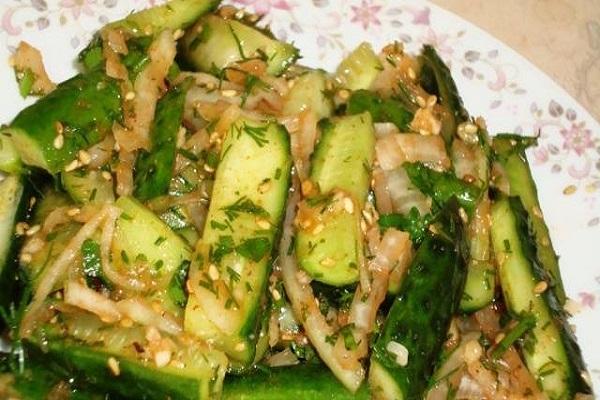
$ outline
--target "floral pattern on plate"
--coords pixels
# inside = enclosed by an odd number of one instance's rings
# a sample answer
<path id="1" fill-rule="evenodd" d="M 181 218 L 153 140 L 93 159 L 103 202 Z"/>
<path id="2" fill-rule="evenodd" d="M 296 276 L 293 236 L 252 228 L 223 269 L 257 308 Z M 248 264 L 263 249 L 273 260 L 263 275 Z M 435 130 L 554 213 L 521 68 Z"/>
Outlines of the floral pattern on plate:
<path id="1" fill-rule="evenodd" d="M 423 43 L 433 44 L 450 66 L 466 105 L 473 115 L 485 116 L 490 132 L 515 132 L 528 135 L 539 135 L 539 146 L 529 152 L 542 203 L 557 252 L 561 255 L 562 271 L 569 294 L 580 305 L 581 311 L 573 319 L 583 351 L 593 377 L 596 388 L 600 388 L 600 352 L 596 351 L 596 333 L 600 327 L 600 264 L 596 247 L 600 241 L 600 126 L 581 106 L 545 75 L 505 45 L 459 17 L 424 1 L 338 0 L 228 0 L 229 3 L 263 15 L 262 23 L 270 25 L 277 37 L 294 42 L 302 51 L 303 63 L 333 70 L 341 58 L 362 41 L 372 42 L 376 49 L 393 40 L 402 42 L 409 52 L 417 52 Z M 42 50 L 51 76 L 56 80 L 63 80 L 74 73 L 74 66 L 65 67 L 65 60 L 73 60 L 77 52 L 84 47 L 96 28 L 110 20 L 121 17 L 129 11 L 162 2 L 157 0 L 4 0 L 0 6 L 0 59 L 6 59 L 20 40 L 26 40 Z M 7 123 L 26 103 L 33 101 L 19 98 L 12 72 L 6 63 L 0 63 L 0 74 L 5 90 L 0 106 L 0 122 Z"/>

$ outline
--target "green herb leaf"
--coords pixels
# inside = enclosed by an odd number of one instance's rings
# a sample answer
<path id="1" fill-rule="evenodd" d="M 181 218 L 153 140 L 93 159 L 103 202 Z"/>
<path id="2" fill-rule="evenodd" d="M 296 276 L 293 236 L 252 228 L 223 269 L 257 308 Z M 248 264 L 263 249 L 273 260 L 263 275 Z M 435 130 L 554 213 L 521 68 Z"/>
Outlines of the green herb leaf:
<path id="1" fill-rule="evenodd" d="M 271 249 L 271 245 L 269 239 L 261 237 L 244 240 L 236 249 L 239 254 L 246 258 L 256 262 L 260 261 Z"/>

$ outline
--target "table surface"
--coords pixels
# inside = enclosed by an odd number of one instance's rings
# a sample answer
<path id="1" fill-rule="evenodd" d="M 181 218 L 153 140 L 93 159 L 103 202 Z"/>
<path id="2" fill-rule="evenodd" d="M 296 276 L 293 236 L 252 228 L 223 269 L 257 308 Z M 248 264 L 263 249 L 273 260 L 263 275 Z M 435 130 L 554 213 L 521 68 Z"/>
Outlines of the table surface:
<path id="1" fill-rule="evenodd" d="M 461 16 L 485 30 L 514 49 L 551 77 L 593 115 L 596 120 L 600 122 L 600 0 L 431 0 L 436 4 Z"/>

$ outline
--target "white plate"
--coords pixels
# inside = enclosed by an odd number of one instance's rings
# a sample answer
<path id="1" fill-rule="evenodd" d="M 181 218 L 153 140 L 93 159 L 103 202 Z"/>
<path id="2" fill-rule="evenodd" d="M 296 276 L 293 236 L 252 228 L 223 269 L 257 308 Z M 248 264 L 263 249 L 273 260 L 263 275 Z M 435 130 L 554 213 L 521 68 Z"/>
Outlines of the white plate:
<path id="1" fill-rule="evenodd" d="M 265 19 L 278 37 L 293 41 L 302 51 L 303 63 L 332 70 L 343 56 L 361 41 L 371 42 L 377 49 L 386 43 L 396 40 L 404 42 L 408 50 L 417 52 L 422 43 L 432 43 L 449 63 L 470 114 L 485 116 L 491 132 L 521 132 L 527 134 L 541 133 L 540 146 L 529 153 L 553 242 L 561 258 L 562 273 L 569 296 L 581 305 L 581 311 L 572 320 L 596 388 L 600 389 L 600 354 L 597 344 L 600 327 L 600 272 L 599 249 L 594 246 L 600 246 L 600 125 L 562 89 L 544 74 L 508 47 L 473 25 L 454 15 L 424 1 L 328 0 L 232 0 L 231 3 L 266 15 Z M 156 0 L 3 0 L 0 6 L 0 60 L 7 60 L 11 50 L 23 39 L 42 50 L 51 77 L 57 82 L 73 75 L 75 55 L 86 44 L 94 30 L 107 21 L 124 16 L 133 9 L 143 8 Z M 8 123 L 27 102 L 19 97 L 12 70 L 5 61 L 0 61 L 0 80 L 3 89 L 0 101 L 0 123 Z"/>

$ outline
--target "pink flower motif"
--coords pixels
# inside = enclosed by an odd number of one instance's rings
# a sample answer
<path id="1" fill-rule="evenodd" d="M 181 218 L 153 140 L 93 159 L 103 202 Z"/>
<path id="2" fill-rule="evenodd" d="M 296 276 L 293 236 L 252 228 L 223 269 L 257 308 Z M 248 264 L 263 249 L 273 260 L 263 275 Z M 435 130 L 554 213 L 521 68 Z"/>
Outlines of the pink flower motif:
<path id="1" fill-rule="evenodd" d="M 428 27 L 426 35 L 422 39 L 422 43 L 429 44 L 435 47 L 437 51 L 443 59 L 450 59 L 454 51 L 452 47 L 448 42 L 448 39 L 450 39 L 450 35 L 443 33 L 437 34 L 432 28 Z"/>
<path id="2" fill-rule="evenodd" d="M 260 15 L 268 14 L 272 9 L 286 10 L 288 11 L 292 9 L 295 5 L 287 0 L 233 0 L 233 2 L 241 5 L 245 7 L 254 7 L 254 12 Z"/>
<path id="3" fill-rule="evenodd" d="M 578 124 L 572 124 L 570 128 L 561 130 L 560 132 L 564 139 L 563 148 L 567 150 L 573 150 L 578 156 L 582 156 L 586 151 L 588 149 L 594 147 L 594 140 L 593 142 L 591 131 L 585 128 L 585 123 L 582 122 Z"/>
<path id="4" fill-rule="evenodd" d="M 367 30 L 371 24 L 377 25 L 381 25 L 381 21 L 379 20 L 377 15 L 382 7 L 374 4 L 365 0 L 362 0 L 361 6 L 350 6 L 354 14 L 350 22 L 357 22 L 361 24 L 364 30 Z"/>
<path id="5" fill-rule="evenodd" d="M 536 146 L 533 150 L 534 159 L 537 165 L 538 164 L 542 164 L 548 161 L 549 160 L 549 156 L 548 152 L 545 148 L 540 146 Z"/>
<path id="6" fill-rule="evenodd" d="M 90 6 L 94 4 L 94 0 L 63 0 L 59 3 L 61 7 L 70 9 L 74 19 L 78 19 L 82 14 L 89 16 L 93 16 L 94 14 L 93 10 Z"/>
<path id="7" fill-rule="evenodd" d="M 595 305 L 596 299 L 594 294 L 587 292 L 581 292 L 580 291 L 579 296 L 580 297 L 582 306 L 587 307 L 593 309 L 595 308 Z"/>

